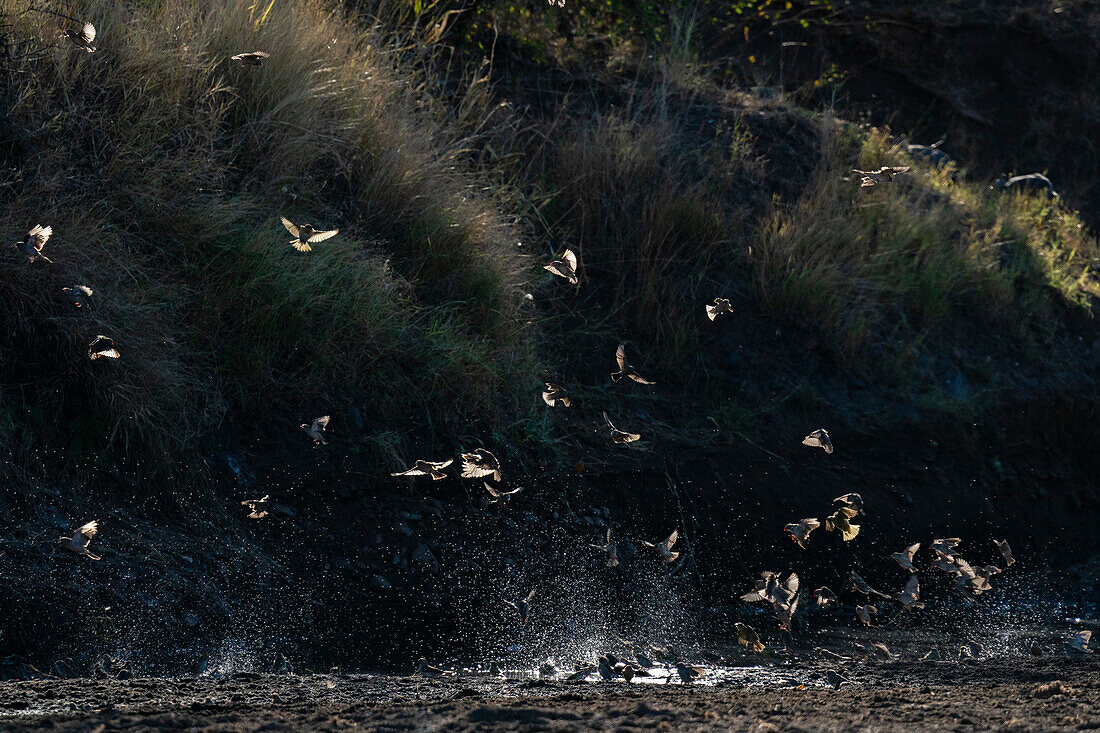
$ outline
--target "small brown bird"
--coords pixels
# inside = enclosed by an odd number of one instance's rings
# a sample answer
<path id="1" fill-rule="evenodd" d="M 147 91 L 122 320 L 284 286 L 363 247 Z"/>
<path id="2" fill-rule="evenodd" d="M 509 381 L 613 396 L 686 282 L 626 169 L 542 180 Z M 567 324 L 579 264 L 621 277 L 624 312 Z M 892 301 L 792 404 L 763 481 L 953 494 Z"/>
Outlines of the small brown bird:
<path id="1" fill-rule="evenodd" d="M 617 348 L 616 353 L 616 360 L 620 370 L 610 375 L 612 381 L 617 382 L 624 377 L 626 377 L 638 383 L 645 385 L 653 385 L 656 383 L 643 378 L 638 374 L 633 366 L 627 363 L 625 353 L 625 344 L 620 343 Z"/>
<path id="2" fill-rule="evenodd" d="M 710 321 L 714 321 L 718 315 L 727 314 L 732 314 L 733 310 L 728 299 L 719 297 L 714 299 L 713 305 L 706 305 L 706 313 Z"/>
<path id="3" fill-rule="evenodd" d="M 917 575 L 911 575 L 903 590 L 898 593 L 894 597 L 902 606 L 906 610 L 914 608 L 923 608 L 924 604 L 919 601 L 919 583 Z"/>
<path id="4" fill-rule="evenodd" d="M 442 470 L 453 463 L 453 459 L 439 462 L 428 461 L 417 459 L 412 467 L 401 472 L 390 473 L 391 476 L 420 476 L 429 475 L 434 480 L 438 481 L 446 477 L 446 473 Z"/>
<path id="5" fill-rule="evenodd" d="M 250 509 L 250 513 L 247 518 L 256 519 L 261 519 L 266 517 L 270 514 L 267 510 L 269 503 L 269 495 L 266 495 L 260 499 L 252 499 L 243 501 L 240 503 Z"/>
<path id="6" fill-rule="evenodd" d="M 324 435 L 324 431 L 330 421 L 330 416 L 326 415 L 315 419 L 309 424 L 301 424 L 299 427 L 305 431 L 313 441 L 315 445 L 320 444 L 327 444 Z"/>
<path id="7" fill-rule="evenodd" d="M 1007 540 L 1002 540 L 1000 541 L 994 540 L 994 543 L 997 547 L 1005 561 L 1005 566 L 1006 568 L 1012 565 L 1015 561 L 1011 549 Z"/>
<path id="8" fill-rule="evenodd" d="M 868 595 L 873 594 L 886 599 L 890 599 L 889 595 L 871 588 L 867 582 L 855 571 L 851 569 L 849 579 L 851 584 L 852 590 Z"/>
<path id="9" fill-rule="evenodd" d="M 834 450 L 829 434 L 824 428 L 813 431 L 802 440 L 802 444 L 811 447 L 817 447 L 821 448 L 828 454 L 832 454 Z"/>
<path id="10" fill-rule="evenodd" d="M 482 447 L 472 452 L 461 454 L 462 466 L 462 478 L 480 478 L 491 476 L 493 481 L 499 483 L 502 479 L 502 473 L 499 461 L 492 453 Z"/>
<path id="11" fill-rule="evenodd" d="M 575 254 L 571 249 L 566 249 L 562 256 L 562 260 L 555 260 L 542 268 L 552 273 L 566 279 L 572 284 L 578 284 L 579 280 L 576 274 L 577 264 L 577 259 Z"/>
<path id="12" fill-rule="evenodd" d="M 954 558 L 957 554 L 955 551 L 962 540 L 959 538 L 940 538 L 933 541 L 930 546 L 930 549 L 941 557 L 949 560 Z"/>
<path id="13" fill-rule="evenodd" d="M 608 417 L 606 411 L 602 414 L 606 423 L 611 431 L 611 438 L 614 444 L 624 444 L 637 441 L 641 438 L 641 434 L 635 434 L 620 430 L 614 426 Z"/>
<path id="14" fill-rule="evenodd" d="M 571 406 L 571 400 L 564 388 L 558 384 L 546 382 L 546 390 L 542 392 L 542 397 L 544 401 L 548 406 L 553 407 L 562 406 L 567 407 Z"/>
<path id="15" fill-rule="evenodd" d="M 871 622 L 871 615 L 877 614 L 877 608 L 872 605 L 861 605 L 856 607 L 856 615 L 863 624 L 867 626 L 874 626 Z"/>
<path id="16" fill-rule="evenodd" d="M 1042 649 L 1036 641 L 1032 641 L 1029 648 L 1029 654 L 1033 657 L 1042 657 L 1043 653 Z"/>
<path id="17" fill-rule="evenodd" d="M 231 60 L 239 62 L 242 67 L 262 67 L 266 59 L 270 57 L 269 53 L 261 51 L 256 51 L 252 52 L 245 52 L 232 56 Z"/>
<path id="18" fill-rule="evenodd" d="M 89 22 L 85 22 L 81 30 L 77 31 L 69 29 L 61 31 L 61 36 L 66 38 L 76 46 L 83 49 L 88 53 L 93 53 L 98 49 L 90 44 L 96 39 L 96 30 L 93 24 Z"/>
<path id="19" fill-rule="evenodd" d="M 756 631 L 752 627 L 737 621 L 735 624 L 739 644 L 747 649 L 751 649 L 754 653 L 760 653 L 765 650 L 765 646 L 760 639 Z"/>
<path id="20" fill-rule="evenodd" d="M 509 501 L 511 497 L 525 490 L 525 487 L 518 487 L 510 491 L 503 491 L 500 487 L 492 485 L 489 481 L 483 481 L 483 485 L 487 492 L 493 499 L 492 503 L 496 503 L 496 501 L 501 501 L 505 502 Z"/>
<path id="21" fill-rule="evenodd" d="M 431 679 L 453 676 L 455 672 L 430 665 L 424 658 L 419 658 L 417 674 Z"/>
<path id="22" fill-rule="evenodd" d="M 911 573 L 918 571 L 912 562 L 913 557 L 920 547 L 920 543 L 916 543 L 906 548 L 903 552 L 894 552 L 891 556 L 902 568 L 907 570 Z"/>
<path id="23" fill-rule="evenodd" d="M 691 684 L 696 679 L 706 674 L 706 670 L 700 667 L 696 667 L 688 664 L 682 660 L 677 660 L 674 664 L 676 670 L 681 680 L 681 684 Z"/>
<path id="24" fill-rule="evenodd" d="M 825 607 L 838 604 L 838 599 L 835 593 L 827 587 L 823 586 L 813 591 L 815 602 L 818 607 Z"/>
<path id="25" fill-rule="evenodd" d="M 316 230 L 309 224 L 296 225 L 284 217 L 280 217 L 282 223 L 294 238 L 289 242 L 296 250 L 306 252 L 311 251 L 311 245 L 327 240 L 339 233 L 338 229 L 322 231 Z"/>
<path id="26" fill-rule="evenodd" d="M 35 225 L 24 238 L 15 244 L 18 251 L 28 256 L 28 261 L 32 263 L 38 259 L 42 259 L 52 264 L 52 260 L 41 253 L 42 249 L 53 233 L 50 226 L 43 227 L 40 225 Z"/>
<path id="27" fill-rule="evenodd" d="M 84 285 L 76 285 L 78 286 L 62 288 L 62 292 L 67 296 L 76 308 L 86 308 L 91 309 L 95 306 L 92 298 L 94 293 L 92 289 Z"/>
<path id="28" fill-rule="evenodd" d="M 530 603 L 536 593 L 536 589 L 532 589 L 526 596 L 514 602 L 505 599 L 504 603 L 517 611 L 520 616 L 521 623 L 525 624 L 529 621 L 530 607 Z"/>
<path id="29" fill-rule="evenodd" d="M 805 549 L 810 533 L 822 525 L 816 518 L 803 518 L 799 522 L 786 525 L 784 531 L 788 533 L 792 540 L 798 544 L 803 549 Z"/>
<path id="30" fill-rule="evenodd" d="M 88 551 L 88 546 L 98 531 L 98 522 L 94 520 L 77 529 L 71 536 L 63 536 L 59 538 L 58 542 L 66 549 L 79 555 L 85 556 L 93 560 L 101 560 L 99 556 L 95 555 Z"/>
<path id="31" fill-rule="evenodd" d="M 860 529 L 860 525 L 852 524 L 849 520 L 853 515 L 853 510 L 846 507 L 841 507 L 833 514 L 826 518 L 825 525 L 826 532 L 835 532 L 841 535 L 843 541 L 852 541 L 859 533 Z"/>
<path id="32" fill-rule="evenodd" d="M 103 335 L 97 335 L 89 345 L 88 350 L 90 360 L 96 360 L 102 358 L 109 358 L 116 359 L 120 358 L 120 354 L 115 347 L 113 339 Z"/>
<path id="33" fill-rule="evenodd" d="M 659 557 L 666 563 L 672 563 L 679 557 L 681 553 L 672 551 L 672 548 L 678 540 L 678 529 L 672 532 L 665 541 L 653 543 L 644 540 L 642 541 L 645 546 L 655 549 Z"/>
<path id="34" fill-rule="evenodd" d="M 595 544 L 590 544 L 590 547 L 598 549 L 606 554 L 606 567 L 615 567 L 619 565 L 619 560 L 616 543 L 612 542 L 611 535 L 611 530 L 609 527 L 607 531 L 605 544 L 601 545 Z"/>
<path id="35" fill-rule="evenodd" d="M 853 168 L 853 172 L 861 175 L 861 187 L 868 187 L 876 185 L 878 183 L 888 183 L 892 181 L 892 177 L 910 171 L 910 166 L 905 166 L 901 167 L 882 167 L 876 171 L 864 171 Z"/>
<path id="36" fill-rule="evenodd" d="M 851 684 L 851 680 L 842 676 L 838 673 L 832 670 L 828 670 L 826 675 L 827 683 L 837 690 L 844 684 Z"/>
<path id="37" fill-rule="evenodd" d="M 850 518 L 853 518 L 864 511 L 864 505 L 861 494 L 852 492 L 833 499 L 833 503 L 839 503 L 851 512 L 846 515 Z"/>

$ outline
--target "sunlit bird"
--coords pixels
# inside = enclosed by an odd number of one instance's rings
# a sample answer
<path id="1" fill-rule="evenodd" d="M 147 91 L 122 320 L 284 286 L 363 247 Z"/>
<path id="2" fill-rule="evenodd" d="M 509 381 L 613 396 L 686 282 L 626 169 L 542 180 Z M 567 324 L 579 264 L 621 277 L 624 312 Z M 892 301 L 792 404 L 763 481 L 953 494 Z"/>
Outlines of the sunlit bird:
<path id="1" fill-rule="evenodd" d="M 860 605 L 855 608 L 857 618 L 866 626 L 872 626 L 871 617 L 872 615 L 877 614 L 877 608 L 872 605 Z"/>
<path id="2" fill-rule="evenodd" d="M 601 550 L 606 556 L 605 566 L 609 568 L 619 566 L 619 560 L 616 542 L 612 542 L 611 536 L 612 532 L 609 527 L 607 531 L 605 544 L 601 545 L 597 544 L 590 544 L 591 547 Z"/>
<path id="3" fill-rule="evenodd" d="M 740 645 L 756 653 L 764 652 L 765 646 L 754 629 L 746 624 L 736 621 L 735 626 L 737 633 L 738 641 Z"/>
<path id="4" fill-rule="evenodd" d="M 825 607 L 838 604 L 838 599 L 835 593 L 825 585 L 813 591 L 815 602 L 818 607 Z"/>
<path id="5" fill-rule="evenodd" d="M 104 335 L 97 335 L 89 345 L 88 348 L 89 360 L 96 360 L 102 358 L 107 358 L 116 359 L 120 358 L 120 353 L 115 347 L 113 339 Z"/>
<path id="6" fill-rule="evenodd" d="M 850 519 L 854 514 L 850 508 L 844 507 L 839 507 L 833 514 L 826 518 L 824 526 L 826 531 L 839 533 L 843 541 L 852 541 L 859 533 L 861 525 L 851 524 Z"/>
<path id="7" fill-rule="evenodd" d="M 864 512 L 864 503 L 860 494 L 853 492 L 832 499 L 834 503 L 839 503 L 844 507 L 853 511 L 847 516 L 852 517 Z"/>
<path id="8" fill-rule="evenodd" d="M 502 473 L 499 461 L 491 452 L 483 448 L 479 448 L 472 452 L 461 454 L 462 466 L 462 478 L 481 478 L 491 476 L 492 480 L 499 483 L 502 479 Z"/>
<path id="9" fill-rule="evenodd" d="M 677 673 L 681 680 L 681 684 L 691 684 L 696 679 L 706 674 L 706 669 L 690 665 L 682 660 L 677 660 L 674 665 Z"/>
<path id="10" fill-rule="evenodd" d="M 828 454 L 832 454 L 834 450 L 829 434 L 823 427 L 810 433 L 802 440 L 802 444 L 811 447 L 821 448 Z"/>
<path id="11" fill-rule="evenodd" d="M 851 589 L 866 595 L 875 595 L 886 599 L 890 599 L 889 595 L 874 589 L 855 571 L 851 569 L 849 580 L 851 584 Z"/>
<path id="12" fill-rule="evenodd" d="M 799 522 L 787 524 L 783 530 L 788 533 L 793 541 L 797 543 L 801 548 L 805 549 L 810 533 L 822 525 L 816 518 L 803 518 Z"/>
<path id="13" fill-rule="evenodd" d="M 714 321 L 717 316 L 724 314 L 732 314 L 733 310 L 729 300 L 725 298 L 716 297 L 713 302 L 713 305 L 706 305 L 706 313 L 710 321 Z"/>
<path id="14" fill-rule="evenodd" d="M 851 680 L 842 676 L 838 673 L 832 670 L 827 670 L 826 677 L 828 684 L 832 686 L 836 691 L 844 684 L 851 684 Z"/>
<path id="15" fill-rule="evenodd" d="M 267 510 L 269 506 L 269 495 L 266 495 L 259 499 L 250 499 L 242 501 L 241 504 L 246 507 L 251 511 L 247 518 L 256 519 L 261 519 L 266 517 L 270 514 Z"/>
<path id="16" fill-rule="evenodd" d="M 92 309 L 94 306 L 93 296 L 94 292 L 91 288 L 85 285 L 75 285 L 77 286 L 61 288 L 63 292 L 77 309 L 84 308 Z"/>
<path id="17" fill-rule="evenodd" d="M 641 434 L 630 433 L 616 428 L 604 411 L 603 416 L 605 421 L 611 432 L 611 438 L 614 444 L 624 444 L 638 441 L 641 437 Z"/>
<path id="18" fill-rule="evenodd" d="M 961 538 L 940 538 L 933 541 L 930 546 L 930 550 L 936 553 L 943 558 L 950 559 L 954 558 L 957 554 L 955 551 L 961 542 Z"/>
<path id="19" fill-rule="evenodd" d="M 87 557 L 93 560 L 100 560 L 100 557 L 88 551 L 88 547 L 91 541 L 98 532 L 98 522 L 93 520 L 75 530 L 71 536 L 63 536 L 59 538 L 58 543 L 68 550 L 76 554 Z"/>
<path id="20" fill-rule="evenodd" d="M 680 552 L 673 552 L 672 549 L 678 540 L 678 530 L 674 530 L 664 541 L 653 543 L 643 540 L 643 544 L 648 547 L 655 549 L 657 554 L 662 561 L 666 563 L 672 563 L 680 556 Z"/>
<path id="21" fill-rule="evenodd" d="M 254 51 L 252 52 L 245 52 L 232 56 L 231 60 L 238 62 L 244 67 L 262 67 L 265 61 L 270 57 L 269 53 L 261 51 Z"/>
<path id="22" fill-rule="evenodd" d="M 432 479 L 437 481 L 446 478 L 446 473 L 442 470 L 454 463 L 452 459 L 436 462 L 417 459 L 412 467 L 401 472 L 396 472 L 389 474 L 392 476 L 431 476 Z"/>
<path id="23" fill-rule="evenodd" d="M 294 238 L 289 242 L 296 250 L 306 252 L 311 251 L 311 245 L 321 242 L 331 238 L 339 233 L 339 229 L 329 230 L 316 230 L 309 224 L 297 225 L 281 215 L 281 222 Z"/>
<path id="24" fill-rule="evenodd" d="M 52 260 L 42 254 L 42 249 L 53 233 L 52 227 L 48 226 L 35 225 L 22 240 L 18 241 L 15 246 L 18 251 L 28 256 L 28 261 L 32 263 L 38 259 L 42 259 L 52 264 Z"/>
<path id="25" fill-rule="evenodd" d="M 911 575 L 903 590 L 896 594 L 894 598 L 907 610 L 914 608 L 923 608 L 924 604 L 919 601 L 919 583 L 917 575 Z"/>
<path id="26" fill-rule="evenodd" d="M 625 349 L 625 344 L 620 343 L 617 348 L 615 357 L 620 371 L 611 373 L 610 377 L 613 382 L 617 382 L 624 377 L 644 385 L 654 385 L 655 383 L 644 378 L 638 374 L 634 366 L 630 365 L 626 360 Z"/>
<path id="27" fill-rule="evenodd" d="M 320 444 L 327 444 L 324 432 L 330 421 L 330 416 L 326 415 L 315 419 L 310 424 L 301 424 L 299 427 L 304 430 L 313 441 L 315 445 Z"/>
<path id="28" fill-rule="evenodd" d="M 885 166 L 875 171 L 864 171 L 853 168 L 853 172 L 861 175 L 861 187 L 870 187 L 880 183 L 887 183 L 891 182 L 894 176 L 908 172 L 911 168 L 907 166 L 893 167 Z"/>
<path id="29" fill-rule="evenodd" d="M 1006 568 L 1014 564 L 1015 561 L 1011 549 L 1007 540 L 994 540 L 994 543 L 1004 559 Z"/>
<path id="30" fill-rule="evenodd" d="M 561 260 L 554 260 L 549 265 L 545 265 L 543 269 L 566 279 L 572 284 L 577 284 L 579 281 L 576 274 L 577 266 L 577 259 L 575 254 L 571 249 L 566 249 L 562 256 Z"/>
<path id="31" fill-rule="evenodd" d="M 84 50 L 88 53 L 94 53 L 97 49 L 92 44 L 96 37 L 96 30 L 93 24 L 89 22 L 85 22 L 80 31 L 68 29 L 61 32 L 61 36 L 66 38 L 74 45 Z"/>
<path id="32" fill-rule="evenodd" d="M 912 560 L 915 554 L 920 548 L 920 543 L 915 543 L 901 552 L 894 552 L 891 556 L 902 568 L 907 570 L 912 573 L 916 573 L 917 569 L 913 564 Z"/>
<path id="33" fill-rule="evenodd" d="M 1075 632 L 1070 638 L 1068 644 L 1071 651 L 1082 653 L 1093 653 L 1093 650 L 1089 648 L 1092 632 L 1089 630 Z"/>
<path id="34" fill-rule="evenodd" d="M 564 388 L 560 385 L 553 383 L 545 382 L 546 389 L 542 393 L 542 397 L 547 406 L 554 407 L 560 406 L 567 407 L 571 406 L 571 400 Z"/>

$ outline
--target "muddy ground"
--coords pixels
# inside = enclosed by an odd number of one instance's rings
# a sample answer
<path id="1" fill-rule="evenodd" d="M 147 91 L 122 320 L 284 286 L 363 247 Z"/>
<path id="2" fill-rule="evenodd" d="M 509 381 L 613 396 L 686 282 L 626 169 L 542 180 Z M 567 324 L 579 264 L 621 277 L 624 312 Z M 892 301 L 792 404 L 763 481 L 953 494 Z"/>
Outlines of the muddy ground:
<path id="1" fill-rule="evenodd" d="M 430 682 L 414 676 L 321 674 L 304 676 L 242 673 L 222 678 L 99 680 L 47 680 L 0 684 L 0 728 L 6 731 L 42 730 L 89 731 L 188 729 L 197 731 L 310 730 L 682 730 L 827 731 L 997 730 L 1020 731 L 1085 730 L 1100 728 L 1100 661 L 1095 656 L 1030 658 L 1014 657 L 957 661 L 829 662 L 808 657 L 712 673 L 718 682 L 694 685 L 494 678 L 472 675 Z M 853 682 L 835 690 L 823 679 L 828 669 L 838 669 Z"/>

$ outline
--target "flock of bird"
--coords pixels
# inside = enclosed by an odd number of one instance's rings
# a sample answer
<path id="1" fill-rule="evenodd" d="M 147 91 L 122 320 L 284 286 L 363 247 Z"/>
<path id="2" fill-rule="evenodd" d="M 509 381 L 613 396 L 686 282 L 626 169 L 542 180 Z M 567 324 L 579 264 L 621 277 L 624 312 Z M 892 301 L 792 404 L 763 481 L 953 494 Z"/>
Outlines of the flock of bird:
<path id="1" fill-rule="evenodd" d="M 869 602 L 871 596 L 898 603 L 902 611 L 922 607 L 915 557 L 922 543 L 916 543 L 890 556 L 910 575 L 903 589 L 892 595 L 874 589 L 853 569 L 849 575 L 850 591 L 867 598 L 855 607 L 855 616 L 868 627 L 879 610 Z M 974 567 L 958 553 L 960 538 L 941 538 L 931 542 L 932 567 L 954 576 L 957 590 L 969 601 L 991 589 L 990 578 L 1003 570 L 995 565 Z M 785 525 L 784 532 L 804 550 L 812 532 L 822 527 L 848 542 L 857 536 L 861 527 L 851 521 L 864 511 L 863 499 L 855 492 L 834 499 L 835 511 L 823 521 L 810 517 Z M 800 596 L 800 579 L 794 572 L 781 580 L 778 574 L 766 570 L 741 600 L 770 603 L 782 630 L 789 630 L 796 617 Z M 505 501 L 523 489 L 504 490 L 501 463 L 490 451 L 481 448 L 460 455 L 461 478 L 481 480 L 487 495 L 481 498 L 482 506 Z M 612 654 L 601 656 L 595 665 L 580 665 L 566 678 L 578 680 L 597 672 L 603 679 L 646 677 L 657 664 L 635 645 L 633 661 L 620 660 Z M 302 253 L 340 233 L 338 229 L 321 230 L 280 217 L 281 223 L 292 236 L 290 245 Z M 32 263 L 38 260 L 53 263 L 42 251 L 54 232 L 51 226 L 35 225 L 14 247 Z M 88 549 L 99 530 L 98 521 L 90 521 L 57 541 L 65 549 L 92 560 L 101 559 Z M 410 468 L 390 474 L 396 477 L 428 477 L 436 481 L 445 478 L 454 458 L 437 461 L 418 459 Z M 707 672 L 686 662 L 670 648 L 650 650 L 654 657 L 674 670 L 685 685 Z M 609 374 L 612 382 L 628 379 L 644 386 L 655 385 L 628 362 L 624 343 L 620 343 L 614 355 L 618 370 Z M 573 285 L 579 285 L 577 255 L 567 248 L 560 258 L 552 261 L 543 268 Z M 909 166 L 884 166 L 874 171 L 852 170 L 859 175 L 861 188 L 890 183 L 894 177 L 909 171 Z M 96 27 L 86 21 L 79 30 L 63 30 L 60 35 L 85 53 L 95 53 Z M 1057 197 L 1048 179 L 1038 173 L 995 182 L 994 187 L 1037 188 Z M 674 564 L 682 554 L 674 550 L 680 531 L 675 529 L 666 539 L 654 542 L 643 541 L 663 563 Z M 111 337 L 97 334 L 88 347 L 89 360 L 121 357 Z M 260 520 L 283 507 L 266 497 L 241 501 L 251 519 Z M 93 309 L 95 292 L 85 284 L 61 289 L 77 309 Z M 547 382 L 541 396 L 548 407 L 570 407 L 573 401 L 561 384 Z M 331 417 L 323 416 L 299 426 L 317 446 L 328 444 L 324 434 Z M 759 653 L 765 649 L 756 631 L 746 624 L 736 623 L 739 644 Z M 834 449 L 829 433 L 824 428 L 813 431 L 802 440 L 804 445 L 833 453 Z M 604 411 L 602 415 L 613 444 L 638 442 L 642 435 L 618 429 Z M 604 544 L 590 544 L 603 554 L 607 568 L 619 565 L 618 549 L 608 528 Z M 536 590 L 531 590 L 525 597 L 505 603 L 515 610 L 521 623 L 528 623 Z M 249 51 L 230 58 L 244 67 L 262 67 L 270 55 L 262 51 Z M 837 594 L 824 585 L 813 591 L 814 604 L 820 608 L 840 605 Z M 734 312 L 728 299 L 719 297 L 704 308 L 709 321 Z M 934 146 L 909 146 L 911 153 L 941 163 L 949 158 Z M 1069 648 L 1088 654 L 1091 633 L 1083 630 L 1072 637 Z M 431 678 L 452 674 L 420 660 L 418 673 Z M 995 541 L 1007 568 L 1015 562 L 1007 541 Z M 847 680 L 830 671 L 829 680 L 835 687 Z"/>

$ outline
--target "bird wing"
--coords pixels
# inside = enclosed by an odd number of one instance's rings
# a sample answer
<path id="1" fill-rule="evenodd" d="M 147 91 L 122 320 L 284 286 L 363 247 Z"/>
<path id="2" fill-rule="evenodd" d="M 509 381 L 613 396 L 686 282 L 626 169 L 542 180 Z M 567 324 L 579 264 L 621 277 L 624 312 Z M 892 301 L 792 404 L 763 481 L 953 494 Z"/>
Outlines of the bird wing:
<path id="1" fill-rule="evenodd" d="M 42 227 L 41 225 L 37 225 L 29 232 L 29 236 L 33 239 L 32 244 L 37 251 L 41 251 L 41 250 L 52 234 L 52 226 Z"/>
<path id="2" fill-rule="evenodd" d="M 475 454 L 463 454 L 462 475 L 463 478 L 480 478 L 494 473 L 493 469 L 474 461 L 479 461 L 480 457 Z"/>
<path id="3" fill-rule="evenodd" d="M 624 442 L 628 443 L 633 442 L 640 440 L 641 436 L 640 434 L 630 433 L 623 431 L 617 431 L 622 437 Z"/>
<path id="4" fill-rule="evenodd" d="M 98 522 L 94 520 L 79 528 L 74 535 L 74 541 L 81 543 L 86 547 L 90 541 L 98 532 Z"/>
<path id="5" fill-rule="evenodd" d="M 575 253 L 570 249 L 566 249 L 562 256 L 562 261 L 568 268 L 571 272 L 575 273 L 577 266 L 577 259 Z"/>
<path id="6" fill-rule="evenodd" d="M 534 597 L 536 594 L 536 589 L 532 589 L 529 593 L 525 598 L 525 601 L 529 603 Z"/>
<path id="7" fill-rule="evenodd" d="M 94 41 L 96 36 L 96 30 L 93 24 L 87 21 L 83 26 L 81 34 L 82 39 L 87 43 L 90 43 Z"/>
<path id="8" fill-rule="evenodd" d="M 452 465 L 454 459 L 448 459 L 444 461 L 437 462 L 425 461 L 430 465 L 437 470 L 445 468 Z"/>
<path id="9" fill-rule="evenodd" d="M 330 416 L 325 416 L 316 418 L 313 422 L 313 427 L 326 428 L 330 421 Z"/>
<path id="10" fill-rule="evenodd" d="M 300 237 L 300 231 L 298 227 L 285 217 L 280 216 L 281 221 L 283 225 L 292 235 L 296 237 Z"/>
<path id="11" fill-rule="evenodd" d="M 317 232 L 308 238 L 308 243 L 316 243 L 324 241 L 331 238 L 339 233 L 338 228 L 333 230 Z"/>
<path id="12" fill-rule="evenodd" d="M 632 380 L 638 383 L 645 385 L 654 385 L 655 382 L 646 379 L 637 374 L 633 373 L 629 375 Z"/>
<path id="13" fill-rule="evenodd" d="M 917 575 L 912 575 L 907 582 L 904 589 L 905 593 L 912 595 L 915 599 L 919 591 L 919 581 Z"/>
<path id="14" fill-rule="evenodd" d="M 82 293 L 87 297 L 91 297 L 95 292 L 87 286 L 81 285 L 75 288 Z"/>
<path id="15" fill-rule="evenodd" d="M 710 321 L 714 321 L 716 317 L 717 313 L 717 305 L 706 305 L 706 313 Z"/>
<path id="16" fill-rule="evenodd" d="M 915 554 L 919 549 L 922 543 L 915 543 L 905 549 L 904 553 L 911 562 Z"/>
<path id="17" fill-rule="evenodd" d="M 502 494 L 497 490 L 488 482 L 483 482 L 484 487 L 491 496 L 495 498 L 499 498 Z"/>
<path id="18" fill-rule="evenodd" d="M 603 417 L 606 423 L 613 431 L 617 430 L 613 424 L 608 417 L 606 412 L 603 412 Z"/>
<path id="19" fill-rule="evenodd" d="M 389 474 L 392 476 L 419 476 L 426 475 L 426 472 L 418 468 L 414 467 L 404 471 Z"/>
<path id="20" fill-rule="evenodd" d="M 885 167 L 881 168 L 879 172 L 881 173 L 898 174 L 908 172 L 911 168 L 908 166 L 901 166 L 899 167 Z"/>
<path id="21" fill-rule="evenodd" d="M 624 344 L 620 343 L 617 348 L 615 358 L 621 371 L 626 369 L 625 348 Z"/>
<path id="22" fill-rule="evenodd" d="M 669 536 L 665 542 L 667 549 L 671 550 L 676 543 L 678 539 L 678 529 L 672 532 Z"/>

